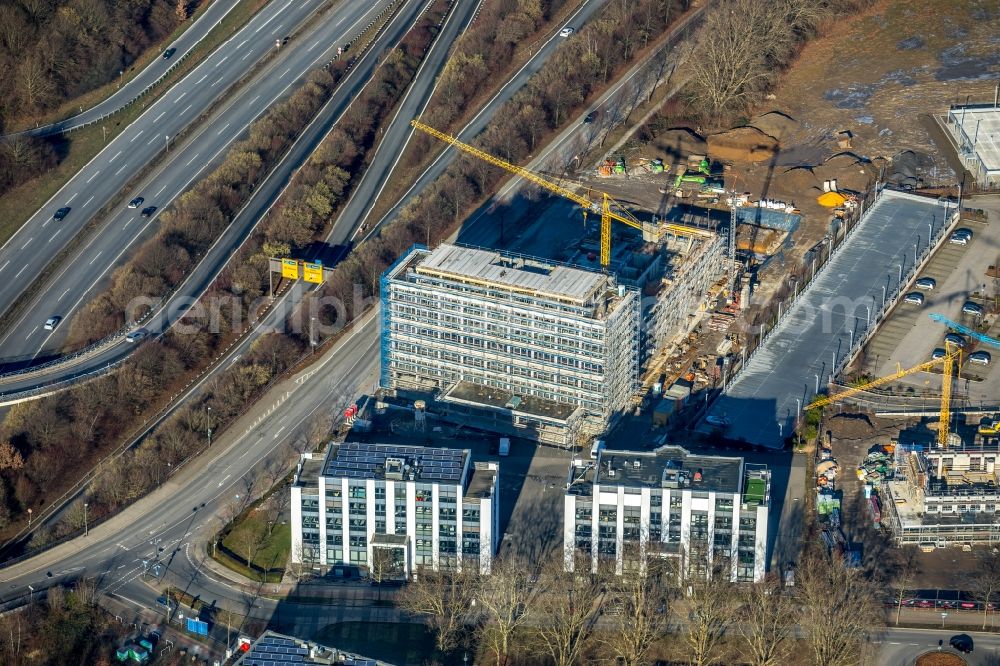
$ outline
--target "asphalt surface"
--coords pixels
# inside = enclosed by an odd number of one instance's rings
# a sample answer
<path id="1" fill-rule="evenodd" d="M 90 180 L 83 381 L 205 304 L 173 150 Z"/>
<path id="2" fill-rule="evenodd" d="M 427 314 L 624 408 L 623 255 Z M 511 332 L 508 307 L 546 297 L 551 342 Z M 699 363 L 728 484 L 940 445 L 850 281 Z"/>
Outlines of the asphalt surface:
<path id="1" fill-rule="evenodd" d="M 61 121 L 24 131 L 22 134 L 34 136 L 46 136 L 62 133 L 88 125 L 122 109 L 158 81 L 177 63 L 181 60 L 207 35 L 214 29 L 237 4 L 240 0 L 214 0 L 175 41 L 165 46 L 161 53 L 172 48 L 176 50 L 169 58 L 157 57 L 140 72 L 104 100 L 74 116 Z"/>
<path id="2" fill-rule="evenodd" d="M 949 647 L 949 640 L 958 633 L 968 634 L 974 640 L 973 653 L 962 656 L 970 666 L 996 666 L 1000 661 L 1000 634 L 989 632 L 960 632 L 954 629 L 924 629 L 892 628 L 886 630 L 877 642 L 880 644 L 878 659 L 879 666 L 912 666 L 919 655 L 938 650 L 938 640 L 943 641 L 942 651 L 959 654 Z"/>
<path id="3" fill-rule="evenodd" d="M 335 57 L 337 47 L 361 31 L 389 0 L 360 6 L 356 3 L 340 3 L 311 29 L 282 48 L 277 57 L 227 101 L 194 135 L 177 142 L 174 135 L 198 116 L 231 83 L 236 81 L 252 63 L 276 47 L 269 33 L 283 35 L 325 1 L 311 0 L 302 3 L 278 0 L 279 12 L 271 16 L 260 15 L 157 102 L 63 188 L 69 195 L 54 201 L 70 206 L 82 202 L 62 223 L 43 218 L 47 210 L 35 216 L 0 252 L 0 288 L 0 303 L 9 303 L 27 282 L 12 274 L 23 270 L 27 276 L 52 258 L 89 218 L 87 214 L 114 198 L 132 175 L 165 148 L 167 135 L 172 137 L 168 160 L 127 193 L 126 200 L 140 196 L 146 199 L 136 210 L 123 205 L 46 283 L 44 290 L 0 339 L 0 358 L 9 359 L 38 360 L 56 353 L 69 326 L 61 326 L 49 332 L 42 325 L 48 317 L 59 316 L 67 323 L 80 306 L 86 304 L 129 251 L 156 230 L 159 213 L 212 167 L 222 161 L 229 146 L 276 101 L 288 94 L 304 75 Z M 155 214 L 146 220 L 140 216 L 142 207 L 157 206 Z"/>
<path id="4" fill-rule="evenodd" d="M 889 305 L 894 293 L 906 284 L 907 274 L 913 270 L 913 238 L 922 232 L 926 241 L 929 223 L 938 234 L 944 224 L 946 209 L 934 200 L 886 190 L 847 240 L 840 245 L 833 258 L 804 289 L 763 343 L 748 360 L 745 368 L 710 408 L 710 416 L 729 422 L 725 432 L 728 439 L 774 448 L 782 448 L 787 437 L 791 436 L 800 412 L 826 384 L 831 374 L 836 375 L 851 350 L 860 344 L 864 335 L 876 324 L 885 288 Z"/>

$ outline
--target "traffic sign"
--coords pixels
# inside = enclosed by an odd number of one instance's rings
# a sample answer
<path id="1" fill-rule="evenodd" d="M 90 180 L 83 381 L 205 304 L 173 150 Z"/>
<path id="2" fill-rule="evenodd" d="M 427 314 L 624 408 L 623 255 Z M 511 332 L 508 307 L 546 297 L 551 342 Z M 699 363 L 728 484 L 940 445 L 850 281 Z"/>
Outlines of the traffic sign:
<path id="1" fill-rule="evenodd" d="M 299 279 L 299 262 L 294 259 L 281 259 L 282 275 L 283 278 L 295 279 Z"/>
<path id="2" fill-rule="evenodd" d="M 304 281 L 319 284 L 323 283 L 323 267 L 321 263 L 311 263 L 305 262 L 303 265 L 303 277 Z"/>

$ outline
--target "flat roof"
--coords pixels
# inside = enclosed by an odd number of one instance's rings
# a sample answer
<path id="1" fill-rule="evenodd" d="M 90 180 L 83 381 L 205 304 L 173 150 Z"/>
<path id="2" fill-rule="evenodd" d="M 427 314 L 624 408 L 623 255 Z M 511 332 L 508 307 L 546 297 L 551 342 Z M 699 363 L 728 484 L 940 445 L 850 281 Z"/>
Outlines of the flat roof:
<path id="1" fill-rule="evenodd" d="M 388 663 L 331 648 L 309 641 L 267 630 L 251 644 L 249 649 L 238 657 L 235 666 L 291 666 L 295 664 L 320 664 L 324 663 L 353 664 L 360 666 L 392 666 Z"/>
<path id="2" fill-rule="evenodd" d="M 926 247 L 929 224 L 938 233 L 955 207 L 946 208 L 935 200 L 886 189 L 848 239 L 839 248 L 832 260 L 802 292 L 780 322 L 748 361 L 746 367 L 709 410 L 709 415 L 725 425 L 724 436 L 728 439 L 780 449 L 793 431 L 799 408 L 808 404 L 816 395 L 817 375 L 820 388 L 825 388 L 834 358 L 839 365 L 848 352 L 852 339 L 858 342 L 864 333 L 869 307 L 873 317 L 887 285 L 890 298 L 898 278 L 898 267 L 902 264 L 904 273 L 913 268 L 913 246 L 918 235 Z"/>
<path id="3" fill-rule="evenodd" d="M 583 304 L 608 282 L 608 277 L 602 273 L 575 268 L 541 260 L 504 254 L 499 252 L 445 244 L 441 244 L 415 266 L 416 273 L 442 277 L 460 281 L 472 281 L 491 286 L 546 297 L 571 300 Z"/>
<path id="4" fill-rule="evenodd" d="M 324 476 L 343 478 L 386 480 L 387 459 L 402 460 L 414 476 L 411 480 L 418 482 L 462 483 L 466 462 L 470 454 L 470 450 L 357 442 L 345 442 L 332 445 L 325 464 Z"/>
<path id="5" fill-rule="evenodd" d="M 498 409 L 505 409 L 512 412 L 564 421 L 571 416 L 578 406 L 560 403 L 536 397 L 511 393 L 499 388 L 486 386 L 461 379 L 440 397 L 444 400 L 468 403 Z"/>
<path id="6" fill-rule="evenodd" d="M 1000 171 L 1000 109 L 993 107 L 954 107 L 949 112 L 952 118 L 979 159 L 987 170 L 991 172 Z"/>

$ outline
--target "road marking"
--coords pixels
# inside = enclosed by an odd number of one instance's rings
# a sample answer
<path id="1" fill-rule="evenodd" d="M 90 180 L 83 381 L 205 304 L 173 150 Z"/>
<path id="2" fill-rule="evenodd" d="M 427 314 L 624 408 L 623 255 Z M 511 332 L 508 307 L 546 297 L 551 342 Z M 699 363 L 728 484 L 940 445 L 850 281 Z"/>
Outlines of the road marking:
<path id="1" fill-rule="evenodd" d="M 43 227 L 44 229 L 51 220 L 51 218 L 47 219 L 46 220 L 42 225 L 42 229 Z"/>
<path id="2" fill-rule="evenodd" d="M 135 218 L 130 218 L 123 226 L 122 228 L 123 230 L 127 228 L 129 225 L 134 219 Z"/>
<path id="3" fill-rule="evenodd" d="M 127 163 L 125 164 L 123 164 L 115 173 L 116 177 L 118 175 L 128 166 Z"/>
<path id="4" fill-rule="evenodd" d="M 32 242 L 33 238 L 34 237 L 32 237 L 28 239 L 22 247 L 21 250 L 23 250 Z"/>
<path id="5" fill-rule="evenodd" d="M 219 132 L 216 134 L 221 135 L 223 131 L 229 127 L 230 123 L 227 122 L 219 131 Z"/>
<path id="6" fill-rule="evenodd" d="M 244 61 L 254 53 L 252 51 L 248 51 L 246 55 L 241 58 L 241 61 Z"/>
<path id="7" fill-rule="evenodd" d="M 9 265 L 10 261 L 11 260 L 7 260 L 0 269 L 0 273 L 1 272 Z"/>
<path id="8" fill-rule="evenodd" d="M 99 176 L 100 170 L 98 170 L 85 182 L 89 184 L 94 178 L 96 178 L 98 174 Z"/>
<path id="9" fill-rule="evenodd" d="M 249 40 L 243 40 L 237 47 L 237 49 L 239 49 L 243 47 L 247 42 Z"/>
<path id="10" fill-rule="evenodd" d="M 67 204 L 72 203 L 73 200 L 77 197 L 78 193 L 74 193 L 66 202 Z"/>
<path id="11" fill-rule="evenodd" d="M 61 231 L 61 228 L 60 228 L 56 230 L 56 231 L 48 241 L 49 243 L 56 238 Z"/>
<path id="12" fill-rule="evenodd" d="M 38 330 L 38 326 L 36 324 L 36 327 L 25 337 L 25 341 L 26 340 L 30 339 L 33 334 Z"/>
<path id="13" fill-rule="evenodd" d="M 158 139 L 158 136 L 153 136 L 147 143 L 147 145 L 151 145 L 152 143 Z"/>
<path id="14" fill-rule="evenodd" d="M 28 267 L 27 263 L 15 276 L 15 278 L 19 276 L 20 276 L 20 274 L 24 272 L 24 270 L 28 268 Z"/>
<path id="15" fill-rule="evenodd" d="M 227 58 L 228 60 L 228 55 L 224 57 L 215 65 L 216 68 L 224 63 Z"/>
<path id="16" fill-rule="evenodd" d="M 227 480 L 231 477 L 231 474 L 227 474 L 222 481 L 219 482 L 218 486 L 221 487 L 225 482 Z"/>
<path id="17" fill-rule="evenodd" d="M 123 151 L 119 150 L 109 161 L 109 164 L 113 162 L 117 157 L 121 155 Z"/>
<path id="18" fill-rule="evenodd" d="M 291 68 L 290 67 L 284 71 L 280 78 L 284 78 L 290 71 Z"/>
<path id="19" fill-rule="evenodd" d="M 314 48 L 320 44 L 322 40 L 320 40 L 311 45 L 307 50 L 307 52 L 311 52 Z"/>
<path id="20" fill-rule="evenodd" d="M 277 32 L 281 30 L 282 26 L 283 25 L 278 25 L 271 33 L 272 36 L 276 34 Z"/>
<path id="21" fill-rule="evenodd" d="M 93 200 L 94 196 L 91 196 L 83 205 L 82 207 L 85 207 Z"/>
<path id="22" fill-rule="evenodd" d="M 165 190 L 166 186 L 167 185 L 165 185 L 160 188 L 160 190 L 153 196 L 157 196 L 157 197 Z"/>
<path id="23" fill-rule="evenodd" d="M 186 165 L 186 166 L 190 166 L 195 160 L 198 156 L 197 152 Z"/>
<path id="24" fill-rule="evenodd" d="M 141 136 L 144 132 L 144 130 L 140 130 L 130 141 L 130 143 L 133 142 Z"/>
<path id="25" fill-rule="evenodd" d="M 89 265 L 92 265 L 99 257 L 103 252 L 103 250 L 102 250 L 97 253 L 97 254 L 89 263 Z"/>
<path id="26" fill-rule="evenodd" d="M 342 17 L 335 25 L 334 27 L 336 27 L 340 25 L 345 19 L 347 17 Z"/>
<path id="27" fill-rule="evenodd" d="M 206 79 L 208 75 L 206 74 L 205 74 L 197 81 L 195 85 L 199 85 L 200 84 Z"/>
<path id="28" fill-rule="evenodd" d="M 181 100 L 186 94 L 186 90 L 185 92 L 183 92 L 174 100 L 174 104 L 175 104 Z"/>
<path id="29" fill-rule="evenodd" d="M 215 86 L 222 81 L 224 77 L 220 77 L 215 83 L 213 83 L 211 87 L 213 87 Z"/>
<path id="30" fill-rule="evenodd" d="M 277 439 L 280 434 L 285 428 L 283 425 L 282 427 L 278 429 L 275 433 L 273 437 L 275 439 Z"/>
<path id="31" fill-rule="evenodd" d="M 167 112 L 163 111 L 165 112 L 161 112 L 161 113 L 155 120 L 154 118 L 154 123 L 159 121 L 165 114 Z"/>
<path id="32" fill-rule="evenodd" d="M 250 104 L 253 105 L 260 97 L 259 93 L 253 100 L 251 100 Z"/>
<path id="33" fill-rule="evenodd" d="M 185 114 L 192 108 L 193 104 L 189 104 L 181 113 L 181 115 Z"/>
<path id="34" fill-rule="evenodd" d="M 70 288 L 67 288 L 61 295 L 57 300 L 57 302 L 62 300 L 62 299 L 70 290 Z"/>

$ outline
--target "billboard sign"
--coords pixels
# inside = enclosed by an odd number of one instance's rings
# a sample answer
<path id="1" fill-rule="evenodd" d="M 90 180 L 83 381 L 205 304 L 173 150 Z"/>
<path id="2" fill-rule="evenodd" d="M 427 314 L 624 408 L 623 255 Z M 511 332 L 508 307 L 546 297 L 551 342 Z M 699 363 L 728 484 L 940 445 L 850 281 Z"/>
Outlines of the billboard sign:
<path id="1" fill-rule="evenodd" d="M 303 265 L 303 279 L 307 282 L 319 284 L 323 283 L 323 267 L 321 263 L 311 263 L 305 262 Z"/>
<path id="2" fill-rule="evenodd" d="M 299 265 L 297 260 L 291 259 L 281 259 L 282 275 L 283 278 L 295 279 L 299 279 Z"/>
<path id="3" fill-rule="evenodd" d="M 187 618 L 186 625 L 187 630 L 197 635 L 208 636 L 208 624 L 207 622 L 192 618 Z"/>

